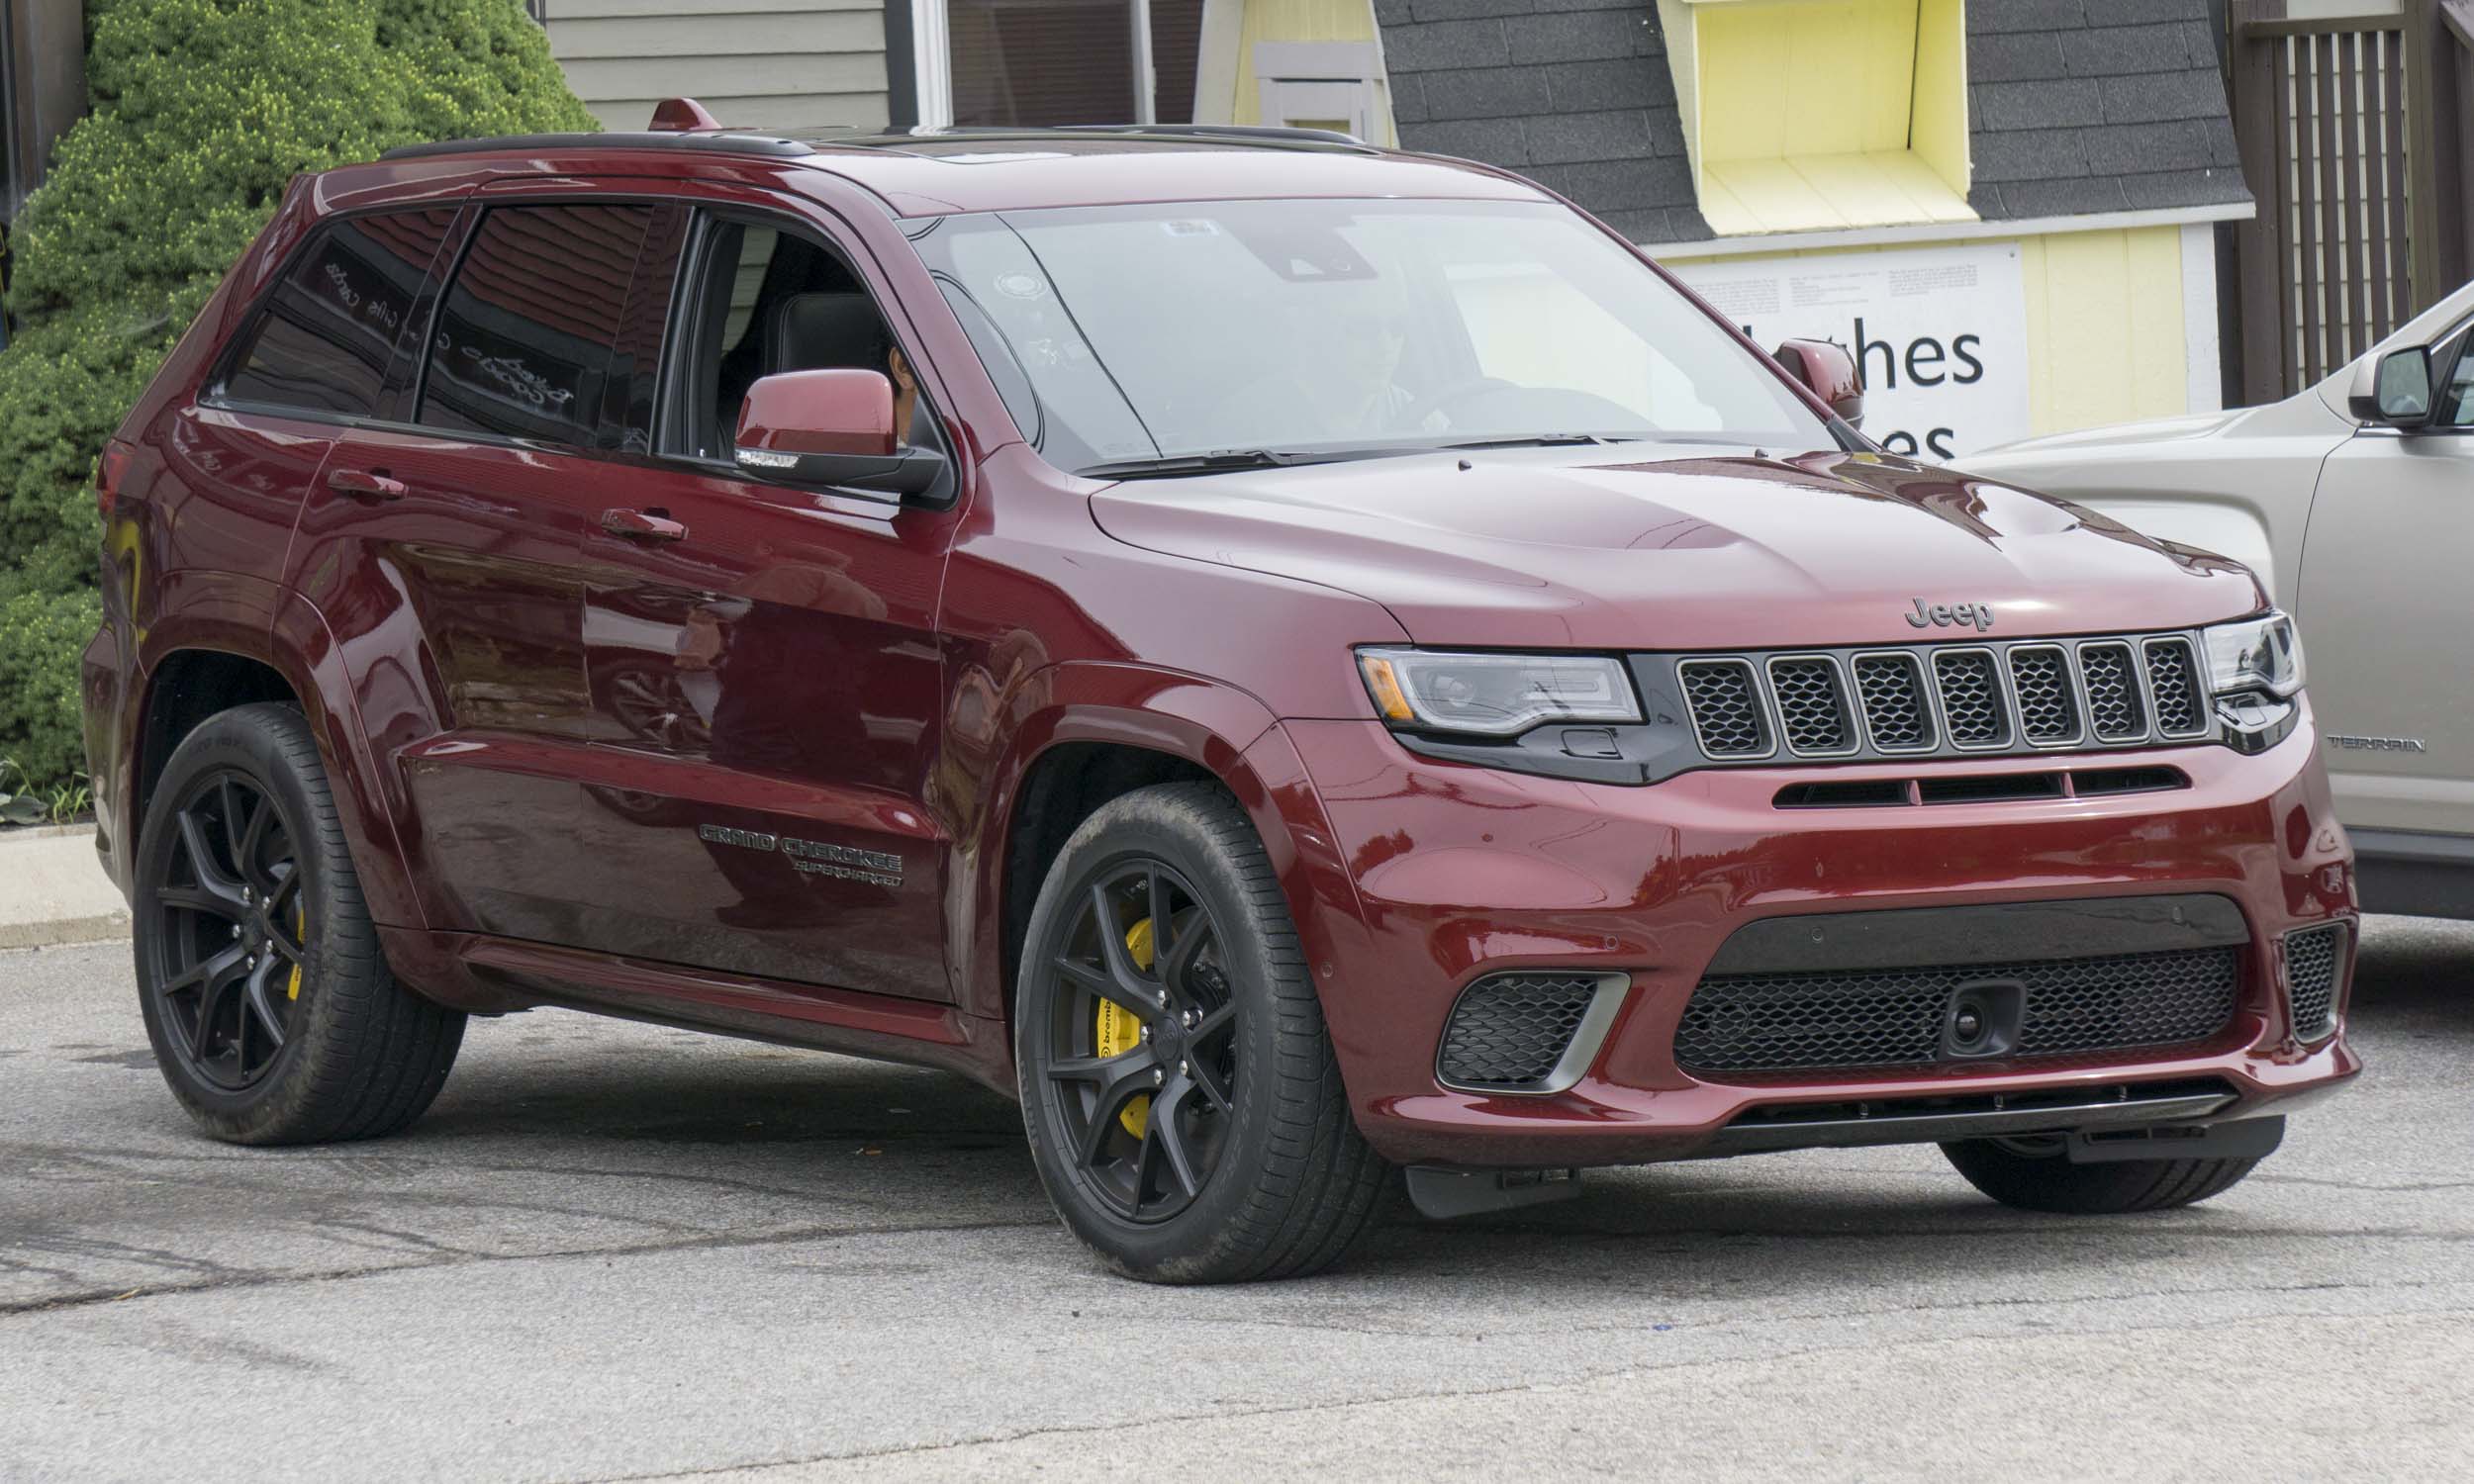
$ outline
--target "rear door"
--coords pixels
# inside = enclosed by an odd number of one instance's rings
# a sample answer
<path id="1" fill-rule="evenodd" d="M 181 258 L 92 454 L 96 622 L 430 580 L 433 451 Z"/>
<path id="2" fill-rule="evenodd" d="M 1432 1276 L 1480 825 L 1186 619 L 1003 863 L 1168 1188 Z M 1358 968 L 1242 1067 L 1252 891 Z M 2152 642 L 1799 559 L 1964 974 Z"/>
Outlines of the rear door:
<path id="1" fill-rule="evenodd" d="M 569 889 L 578 849 L 579 756 L 592 739 L 592 706 L 582 654 L 583 583 L 577 568 L 581 533 L 610 498 L 616 436 L 603 407 L 638 259 L 664 208 L 640 201 L 479 202 L 452 274 L 424 314 L 426 354 L 392 415 L 350 428 L 338 443 L 303 516 L 295 569 L 337 640 L 431 927 L 569 944 L 580 940 Z"/>
<path id="2" fill-rule="evenodd" d="M 839 242 L 792 217 L 759 211 L 700 214 L 673 278 L 663 250 L 646 254 L 661 287 L 676 286 L 658 420 L 650 388 L 626 400 L 648 419 L 627 432 L 652 450 L 587 523 L 583 539 L 585 655 L 599 751 L 585 794 L 583 850 L 570 873 L 592 948 L 795 982 L 934 999 L 950 998 L 941 946 L 945 843 L 925 802 L 941 725 L 942 669 L 934 615 L 955 518 L 953 498 L 907 504 L 744 479 L 731 461 L 729 435 L 748 384 L 768 372 L 832 365 L 886 368 L 891 344 L 870 271 Z M 932 410 L 921 411 L 912 437 L 942 440 Z"/>
<path id="3" fill-rule="evenodd" d="M 2328 457 L 2312 510 L 2303 555 L 2298 615 L 2309 661 L 2308 684 L 2341 816 L 2350 826 L 2474 836 L 2474 683 L 2464 662 L 2465 573 L 2474 563 L 2474 359 L 2471 325 L 2440 340 L 2432 365 L 2441 389 L 2429 427 L 2409 433 L 2366 426 Z"/>

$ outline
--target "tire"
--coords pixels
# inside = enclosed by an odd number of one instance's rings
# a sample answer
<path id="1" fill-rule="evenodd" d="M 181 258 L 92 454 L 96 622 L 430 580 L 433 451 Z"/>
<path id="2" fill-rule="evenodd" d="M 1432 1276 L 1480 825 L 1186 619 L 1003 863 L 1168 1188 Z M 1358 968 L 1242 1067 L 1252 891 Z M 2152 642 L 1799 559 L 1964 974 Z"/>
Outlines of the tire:
<path id="1" fill-rule="evenodd" d="M 2056 1135 L 2023 1139 L 1947 1142 L 1940 1147 L 1952 1165 L 1982 1193 L 2006 1205 L 2025 1210 L 2073 1215 L 2110 1215 L 2172 1209 L 2210 1199 L 2241 1181 L 2261 1159 L 2257 1158 L 2156 1159 L 2078 1164 L 2069 1161 Z"/>
<path id="2" fill-rule="evenodd" d="M 182 741 L 164 768 L 141 830 L 133 905 L 137 980 L 147 1035 L 169 1089 L 201 1129 L 218 1139 L 249 1146 L 377 1138 L 400 1130 L 426 1110 L 442 1085 L 460 1045 L 466 1017 L 418 997 L 393 979 L 363 900 L 316 743 L 303 715 L 285 704 L 250 704 L 212 716 Z"/>
<path id="3" fill-rule="evenodd" d="M 1051 868 L 1028 922 L 1017 979 L 1015 1041 L 1027 1135 L 1039 1176 L 1068 1229 L 1118 1274 L 1156 1283 L 1213 1283 L 1304 1276 L 1337 1262 L 1368 1226 L 1390 1171 L 1357 1130 L 1305 958 L 1263 845 L 1234 799 L 1210 784 L 1173 784 L 1139 789 L 1106 803 L 1076 830 Z"/>

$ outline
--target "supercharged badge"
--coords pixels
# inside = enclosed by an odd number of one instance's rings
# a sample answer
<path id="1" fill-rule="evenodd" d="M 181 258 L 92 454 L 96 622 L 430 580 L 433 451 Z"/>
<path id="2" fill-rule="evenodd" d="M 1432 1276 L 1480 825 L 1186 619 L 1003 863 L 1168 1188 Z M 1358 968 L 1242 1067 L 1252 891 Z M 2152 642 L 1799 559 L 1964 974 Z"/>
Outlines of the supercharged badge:
<path id="1" fill-rule="evenodd" d="M 711 843 L 784 855 L 803 874 L 826 876 L 888 886 L 900 886 L 903 881 L 904 859 L 897 855 L 708 823 L 699 825 L 699 837 Z"/>

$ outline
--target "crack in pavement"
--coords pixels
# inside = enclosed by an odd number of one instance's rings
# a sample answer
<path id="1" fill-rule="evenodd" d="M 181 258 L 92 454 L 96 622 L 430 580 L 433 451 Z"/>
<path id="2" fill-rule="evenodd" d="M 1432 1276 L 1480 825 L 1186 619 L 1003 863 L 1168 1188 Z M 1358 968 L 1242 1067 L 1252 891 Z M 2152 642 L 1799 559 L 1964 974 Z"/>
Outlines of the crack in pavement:
<path id="1" fill-rule="evenodd" d="M 711 1234 L 674 1241 L 500 1253 L 481 1252 L 394 1263 L 294 1272 L 242 1273 L 213 1282 L 145 1286 L 120 1291 L 104 1289 L 48 1298 L 0 1303 L 0 1320 L 137 1299 L 186 1295 L 204 1292 L 340 1281 L 476 1264 L 642 1255 L 678 1252 L 749 1249 L 859 1237 L 957 1233 L 1054 1226 L 1053 1216 L 1034 1220 L 885 1226 L 819 1227 L 753 1236 Z"/>
<path id="2" fill-rule="evenodd" d="M 1097 1437 L 1155 1429 L 1168 1424 L 1217 1422 L 1363 1410 L 1433 1400 L 1466 1401 L 1520 1393 L 1549 1394 L 1573 1391 L 1636 1376 L 1746 1365 L 1765 1365 L 1850 1352 L 1916 1351 L 1986 1339 L 1976 1334 L 1886 1341 L 1873 1338 L 1842 1344 L 1819 1343 L 1761 1353 L 1688 1357 L 1592 1369 L 1554 1380 L 1468 1387 L 1442 1387 L 1317 1402 L 1167 1413 L 1136 1419 L 1019 1429 L 949 1440 L 742 1461 L 683 1470 L 572 1476 L 562 1484 L 655 1484 L 659 1481 L 711 1477 L 733 1472 L 936 1454 L 1052 1437 Z M 2131 1327 L 2100 1332 L 2070 1330 L 2007 1337 L 2027 1344 L 2094 1335 L 2182 1334 L 2317 1321 L 2356 1324 L 2363 1315 L 2335 1316 L 2298 1311 L 2239 1315 L 2219 1320 Z M 2436 1320 L 2474 1313 L 2474 1307 L 2406 1311 L 2385 1317 Z"/>

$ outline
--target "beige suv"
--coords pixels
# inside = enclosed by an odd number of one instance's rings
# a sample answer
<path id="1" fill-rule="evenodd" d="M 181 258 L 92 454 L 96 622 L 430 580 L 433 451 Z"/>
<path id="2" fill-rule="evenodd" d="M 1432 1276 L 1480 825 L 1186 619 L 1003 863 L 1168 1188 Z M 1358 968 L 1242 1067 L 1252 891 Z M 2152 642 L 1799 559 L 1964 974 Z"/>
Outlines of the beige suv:
<path id="1" fill-rule="evenodd" d="M 2474 566 L 2474 286 L 2469 284 L 2327 380 L 2279 403 L 2253 409 L 2042 437 L 1972 456 L 1969 470 L 2080 503 L 2149 535 L 2221 553 L 2249 565 L 2302 627 L 2312 660 L 2310 688 L 2338 813 L 2359 854 L 2359 893 L 2365 910 L 2474 918 L 2474 672 L 2466 663 L 2469 574 Z"/>

